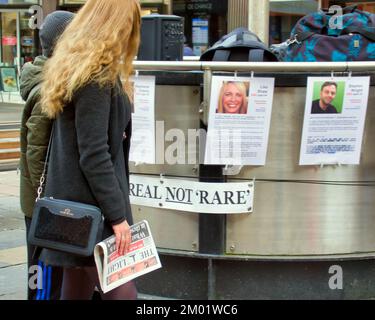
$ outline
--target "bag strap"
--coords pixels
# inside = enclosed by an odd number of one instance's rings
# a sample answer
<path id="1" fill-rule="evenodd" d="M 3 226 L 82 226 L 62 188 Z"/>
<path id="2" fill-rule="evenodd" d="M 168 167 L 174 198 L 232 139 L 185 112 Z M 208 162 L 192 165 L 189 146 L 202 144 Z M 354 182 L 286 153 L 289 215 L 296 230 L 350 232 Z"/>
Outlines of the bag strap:
<path id="1" fill-rule="evenodd" d="M 264 60 L 264 50 L 260 49 L 250 49 L 249 52 L 249 61 L 259 62 L 263 62 Z"/>
<path id="2" fill-rule="evenodd" d="M 220 49 L 215 51 L 212 61 L 228 61 L 229 59 L 230 54 L 230 50 L 222 50 Z"/>
<path id="3" fill-rule="evenodd" d="M 38 188 L 37 191 L 37 196 L 36 201 L 38 201 L 41 197 L 42 192 L 43 194 L 43 189 L 45 182 L 45 178 L 47 171 L 50 154 L 51 150 L 52 140 L 54 135 L 55 125 L 55 120 L 52 125 L 52 127 L 49 142 L 47 149 L 46 158 L 44 164 L 43 171 L 40 179 L 40 183 Z"/>
<path id="4" fill-rule="evenodd" d="M 262 49 L 249 49 L 248 61 L 260 62 L 264 61 L 264 50 Z M 230 54 L 230 50 L 216 50 L 214 55 L 212 61 L 229 61 Z"/>

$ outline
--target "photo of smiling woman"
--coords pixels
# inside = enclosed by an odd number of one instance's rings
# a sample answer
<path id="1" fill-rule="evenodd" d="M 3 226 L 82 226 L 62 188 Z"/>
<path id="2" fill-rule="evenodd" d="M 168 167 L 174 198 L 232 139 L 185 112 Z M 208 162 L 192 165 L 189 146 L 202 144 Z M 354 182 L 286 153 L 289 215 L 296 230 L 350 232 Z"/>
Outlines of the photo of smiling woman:
<path id="1" fill-rule="evenodd" d="M 249 82 L 229 81 L 224 81 L 219 94 L 218 109 L 217 107 L 216 113 L 235 114 L 247 114 L 248 104 L 248 100 Z"/>

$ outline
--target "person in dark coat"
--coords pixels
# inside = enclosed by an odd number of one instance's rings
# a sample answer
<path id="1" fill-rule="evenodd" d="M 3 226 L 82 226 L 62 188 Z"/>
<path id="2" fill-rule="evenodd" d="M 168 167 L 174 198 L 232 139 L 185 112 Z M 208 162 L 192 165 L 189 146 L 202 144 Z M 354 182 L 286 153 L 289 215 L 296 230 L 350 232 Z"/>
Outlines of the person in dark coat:
<path id="1" fill-rule="evenodd" d="M 105 226 L 101 241 L 115 233 L 117 253 L 122 256 L 128 251 L 131 239 L 130 226 L 133 222 L 129 197 L 129 175 L 128 162 L 131 132 L 131 85 L 129 81 L 134 57 L 138 51 L 140 32 L 140 7 L 137 0 L 88 0 L 78 13 L 64 33 L 57 45 L 53 56 L 46 65 L 42 91 L 42 105 L 46 114 L 51 118 L 55 119 L 45 192 L 45 196 L 95 205 L 101 209 L 104 218 Z M 79 299 L 90 299 L 99 282 L 93 256 L 85 257 L 43 248 L 40 258 L 45 264 L 64 267 L 61 300 Z M 137 295 L 134 283 L 130 282 L 105 294 L 101 292 L 102 299 L 135 299 Z M 123 86 L 120 80 L 120 76 L 125 81 Z"/>
<path id="2" fill-rule="evenodd" d="M 73 18 L 75 14 L 65 11 L 56 11 L 46 16 L 39 33 L 42 49 L 42 56 L 37 56 L 33 63 L 26 63 L 22 69 L 20 80 L 20 91 L 25 104 L 22 115 L 21 128 L 20 190 L 20 197 L 21 209 L 25 216 L 26 230 L 26 234 L 28 237 L 38 187 L 43 170 L 45 158 L 51 130 L 51 121 L 47 116 L 43 114 L 40 99 L 40 88 L 42 80 L 42 74 L 44 66 L 48 58 L 52 56 L 55 44 L 62 33 Z M 56 300 L 60 298 L 60 292 L 62 281 L 62 269 L 58 267 L 54 267 L 44 265 L 39 261 L 33 257 L 37 247 L 31 245 L 27 240 L 28 268 L 28 300 Z M 44 282 L 38 283 L 34 280 L 37 269 L 49 275 Z"/>

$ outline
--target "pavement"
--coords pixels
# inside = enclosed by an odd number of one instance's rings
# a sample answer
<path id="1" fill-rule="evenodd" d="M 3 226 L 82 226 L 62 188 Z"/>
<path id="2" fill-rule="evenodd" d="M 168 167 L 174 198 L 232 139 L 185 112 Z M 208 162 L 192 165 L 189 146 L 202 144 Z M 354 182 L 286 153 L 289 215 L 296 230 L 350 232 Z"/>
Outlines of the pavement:
<path id="1" fill-rule="evenodd" d="M 4 172 L 0 172 L 0 300 L 25 300 L 27 289 L 27 269 L 26 264 L 27 260 L 26 247 L 26 238 L 24 218 L 19 205 L 19 176 L 17 171 L 8 171 Z"/>
<path id="2" fill-rule="evenodd" d="M 3 171 L 9 169 L 9 167 L 0 162 L 0 300 L 25 300 L 27 297 L 27 270 L 26 235 L 24 217 L 21 211 L 19 201 L 19 176 L 17 171 Z M 22 113 L 23 105 L 20 100 L 16 95 L 3 94 L 3 97 L 0 96 L 0 127 L 4 124 L 11 122 L 20 122 Z M 14 100 L 7 102 L 6 98 Z"/>
<path id="3" fill-rule="evenodd" d="M 19 201 L 19 176 L 17 171 L 3 171 L 9 168 L 3 164 L 0 164 L 0 300 L 25 300 L 27 296 L 27 268 L 26 237 L 24 217 L 21 211 Z M 0 98 L 0 125 L 11 122 L 20 122 L 23 108 L 22 99 L 15 93 L 11 95 L 3 94 Z"/>

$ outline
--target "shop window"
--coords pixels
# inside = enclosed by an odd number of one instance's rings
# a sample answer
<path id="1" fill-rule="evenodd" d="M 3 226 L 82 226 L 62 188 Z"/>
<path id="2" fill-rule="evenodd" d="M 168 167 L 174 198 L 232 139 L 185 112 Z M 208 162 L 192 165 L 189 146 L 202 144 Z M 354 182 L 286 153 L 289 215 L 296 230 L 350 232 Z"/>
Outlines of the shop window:
<path id="1" fill-rule="evenodd" d="M 227 24 L 228 2 L 227 0 L 220 1 L 208 0 L 195 1 L 193 0 L 173 0 L 173 14 L 180 16 L 184 18 L 184 31 L 187 45 L 193 48 L 195 55 L 199 56 L 209 47 L 211 46 L 223 36 L 227 33 Z"/>
<path id="2" fill-rule="evenodd" d="M 37 49 L 39 44 L 35 43 L 36 35 L 35 36 L 36 31 L 30 28 L 28 24 L 30 19 L 30 13 L 26 12 L 20 12 L 20 57 L 21 61 L 20 62 L 21 66 L 27 62 L 33 61 L 34 56 L 38 54 Z"/>
<path id="3" fill-rule="evenodd" d="M 38 45 L 35 41 L 36 35 L 34 30 L 30 28 L 28 24 L 31 14 L 26 11 L 19 11 L 11 12 L 5 11 L 7 12 L 0 12 L 1 22 L 1 38 L 0 63 L 4 66 L 15 66 L 22 67 L 24 63 L 28 62 L 33 60 L 34 56 L 38 54 Z"/>
<path id="4" fill-rule="evenodd" d="M 38 0 L 31 0 L 27 1 L 23 0 L 0 0 L 0 5 L 27 5 L 38 4 L 41 2 Z"/>
<path id="5" fill-rule="evenodd" d="M 16 12 L 1 12 L 1 32 L 2 36 L 1 47 L 1 64 L 7 66 L 16 65 L 17 63 L 16 59 L 17 57 L 17 14 Z"/>
<path id="6" fill-rule="evenodd" d="M 313 12 L 317 11 L 319 7 L 319 1 L 315 0 L 296 0 L 292 1 L 278 0 L 270 0 L 270 44 L 280 43 L 288 39 L 291 31 L 298 20 L 302 17 Z"/>

